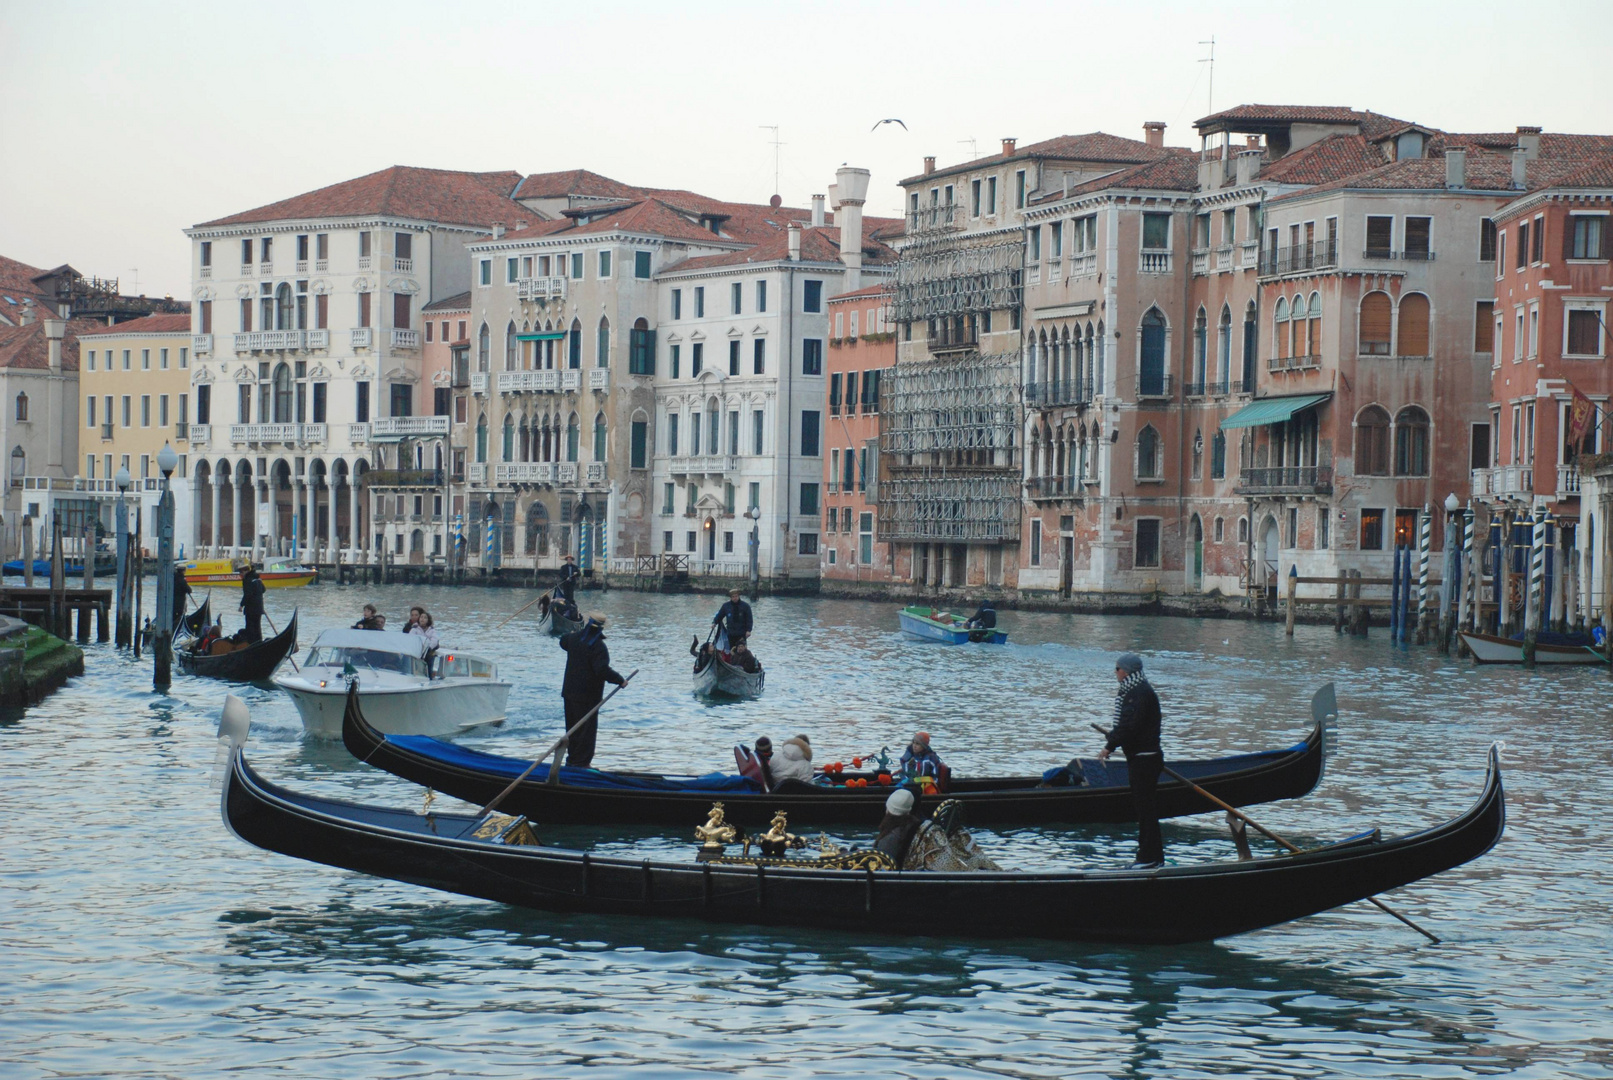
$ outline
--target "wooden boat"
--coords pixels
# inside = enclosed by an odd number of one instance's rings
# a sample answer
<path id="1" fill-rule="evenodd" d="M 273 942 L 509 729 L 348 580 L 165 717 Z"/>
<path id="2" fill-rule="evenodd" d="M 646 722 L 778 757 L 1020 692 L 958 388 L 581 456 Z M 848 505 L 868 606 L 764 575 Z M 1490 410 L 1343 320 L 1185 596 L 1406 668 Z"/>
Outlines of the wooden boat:
<path id="1" fill-rule="evenodd" d="M 182 617 L 179 625 L 174 628 L 173 638 L 177 646 L 186 640 L 199 637 L 211 621 L 210 595 L 193 611 Z M 143 640 L 148 646 L 155 636 L 155 623 L 142 628 Z"/>
<path id="2" fill-rule="evenodd" d="M 560 767 L 560 784 L 547 784 L 549 765 L 538 765 L 503 802 L 504 809 L 549 824 L 684 824 L 720 797 L 732 822 L 744 826 L 766 825 L 775 811 L 785 810 L 793 824 L 877 824 L 892 788 L 879 786 L 876 773 L 848 771 L 836 779 L 869 779 L 868 788 L 787 782 L 770 792 L 739 776 L 719 773 L 698 777 Z M 979 777 L 952 775 L 945 796 L 962 802 L 969 822 L 989 826 L 1052 823 L 1121 823 L 1136 820 L 1125 763 L 1083 761 L 1083 784 L 1047 787 L 1040 776 Z M 434 739 L 387 736 L 368 723 L 357 699 L 349 694 L 342 729 L 343 743 L 356 758 L 403 778 L 478 805 L 485 805 L 531 764 L 529 760 L 484 753 Z M 1172 767 L 1226 802 L 1242 806 L 1304 796 L 1318 784 L 1325 768 L 1325 744 L 1336 709 L 1330 683 L 1312 699 L 1315 726 L 1305 740 L 1289 748 L 1214 759 L 1170 761 Z M 1161 818 L 1211 812 L 1217 809 L 1178 781 L 1162 776 L 1156 793 Z"/>
<path id="3" fill-rule="evenodd" d="M 240 587 L 241 575 L 238 563 L 231 560 L 203 560 L 185 563 L 186 581 L 193 585 L 201 584 L 228 587 Z M 265 587 L 270 589 L 307 586 L 317 580 L 317 569 L 300 565 L 292 560 L 270 560 L 259 569 L 259 576 Z"/>
<path id="4" fill-rule="evenodd" d="M 253 682 L 267 680 L 286 657 L 296 650 L 297 614 L 296 610 L 281 632 L 270 638 L 221 653 L 202 656 L 183 648 L 176 649 L 174 654 L 182 671 L 194 675 L 230 681 Z M 229 643 L 226 639 L 213 647 Z"/>
<path id="5" fill-rule="evenodd" d="M 1604 664 L 1609 662 L 1609 653 L 1597 650 L 1586 638 L 1585 643 L 1573 644 L 1555 642 L 1548 640 L 1568 635 L 1542 635 L 1535 648 L 1535 663 L 1542 665 Z M 1467 645 L 1475 662 L 1481 664 L 1523 664 L 1523 640 L 1469 632 L 1460 632 L 1460 637 Z"/>
<path id="6" fill-rule="evenodd" d="M 98 576 L 116 574 L 116 554 L 108 551 L 96 551 L 94 562 L 95 572 Z M 25 565 L 21 558 L 0 563 L 0 568 L 5 576 L 25 576 Z M 64 559 L 64 576 L 73 577 L 82 577 L 84 570 L 82 557 L 71 559 Z M 33 572 L 36 578 L 41 577 L 48 579 L 51 573 L 51 561 L 46 558 L 35 558 L 33 562 Z"/>
<path id="7" fill-rule="evenodd" d="M 723 659 L 720 653 L 713 652 L 711 662 L 693 672 L 694 692 L 697 696 L 717 698 L 753 699 L 761 697 L 765 683 L 765 671 L 760 669 L 752 673 Z"/>
<path id="8" fill-rule="evenodd" d="M 556 637 L 582 628 L 583 622 L 582 618 L 571 619 L 561 614 L 558 604 L 552 603 L 540 618 L 538 626 L 540 632 Z"/>
<path id="9" fill-rule="evenodd" d="M 928 607 L 908 606 L 899 613 L 900 628 L 905 632 L 924 639 L 949 644 L 979 643 L 1002 644 L 1007 642 L 1009 636 L 1001 629 L 971 628 L 965 626 L 967 618 Z"/>
<path id="10" fill-rule="evenodd" d="M 1486 853 L 1502 836 L 1506 819 L 1498 755 L 1492 747 L 1484 790 L 1469 810 L 1431 829 L 1383 841 L 1374 832 L 1294 854 L 1232 862 L 1157 868 L 947 872 L 815 868 L 780 859 L 687 860 L 646 859 L 548 847 L 521 822 L 362 804 L 301 794 L 270 783 L 253 770 L 236 743 L 224 781 L 222 815 L 233 835 L 260 848 L 365 874 L 539 910 L 624 916 L 690 918 L 722 923 L 810 926 L 881 934 L 1065 939 L 1103 943 L 1174 944 L 1218 939 L 1320 913 L 1462 865 Z"/>

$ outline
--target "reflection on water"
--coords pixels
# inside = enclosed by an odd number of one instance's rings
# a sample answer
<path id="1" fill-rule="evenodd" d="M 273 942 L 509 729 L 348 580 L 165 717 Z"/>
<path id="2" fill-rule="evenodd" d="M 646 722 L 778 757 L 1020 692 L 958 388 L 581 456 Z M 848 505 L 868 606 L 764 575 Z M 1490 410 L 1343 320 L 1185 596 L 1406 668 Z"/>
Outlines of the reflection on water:
<path id="1" fill-rule="evenodd" d="M 1475 865 L 1395 893 L 1395 903 L 1448 939 L 1434 948 L 1364 904 L 1218 944 L 1168 949 L 1101 948 L 1031 941 L 966 942 L 914 936 L 888 940 L 807 930 L 617 920 L 526 912 L 289 860 L 244 846 L 221 827 L 209 779 L 221 685 L 182 678 L 167 696 L 149 692 L 149 669 L 92 646 L 86 677 L 38 708 L 0 718 L 0 774 L 11 824 L 0 860 L 0 1002 L 7 1016 L 0 1074 L 396 1076 L 546 1076 L 635 1067 L 656 1076 L 849 1074 L 908 1076 L 1492 1075 L 1606 1076 L 1613 1069 L 1605 988 L 1610 886 L 1603 836 L 1613 810 L 1606 735 L 1613 694 L 1605 674 L 1477 670 L 1325 630 L 1183 620 L 1006 614 L 1009 647 L 945 649 L 899 636 L 894 605 L 762 599 L 755 645 L 770 673 L 764 699 L 712 708 L 691 698 L 687 636 L 708 626 L 715 600 L 614 592 L 586 599 L 611 616 L 610 643 L 618 668 L 643 672 L 604 717 L 599 763 L 695 772 L 728 766 L 733 742 L 807 732 L 825 761 L 900 745 L 921 726 L 958 772 L 1035 771 L 1096 748 L 1086 724 L 1109 713 L 1114 651 L 1141 650 L 1164 701 L 1169 752 L 1187 757 L 1286 744 L 1304 734 L 1310 693 L 1326 678 L 1338 681 L 1340 746 L 1316 794 L 1258 810 L 1259 820 L 1297 839 L 1332 839 L 1374 824 L 1394 833 L 1450 817 L 1478 793 L 1488 743 L 1508 739 L 1509 837 Z M 525 620 L 493 630 L 532 593 L 440 588 L 318 588 L 268 597 L 276 619 L 300 603 L 308 630 L 349 623 L 366 598 L 397 614 L 416 600 L 432 610 L 449 643 L 493 657 L 516 683 L 508 724 L 466 741 L 501 753 L 532 754 L 558 734 L 560 653 Z M 269 777 L 326 794 L 417 807 L 421 790 L 353 761 L 339 744 L 305 741 L 293 706 L 270 687 L 235 687 L 253 711 L 252 759 Z M 979 830 L 983 844 L 1015 865 L 1108 865 L 1131 857 L 1126 828 Z M 546 841 L 682 858 L 693 847 L 679 830 L 543 829 Z M 1167 823 L 1171 856 L 1183 861 L 1228 857 L 1232 849 L 1219 816 Z"/>

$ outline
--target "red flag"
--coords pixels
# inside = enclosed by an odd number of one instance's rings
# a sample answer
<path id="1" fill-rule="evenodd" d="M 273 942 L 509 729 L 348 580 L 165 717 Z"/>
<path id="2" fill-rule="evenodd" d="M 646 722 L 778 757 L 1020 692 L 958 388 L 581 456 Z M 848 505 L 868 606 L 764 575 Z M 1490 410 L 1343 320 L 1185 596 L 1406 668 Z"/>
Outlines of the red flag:
<path id="1" fill-rule="evenodd" d="M 1596 415 L 1595 404 L 1571 383 L 1568 385 L 1572 395 L 1567 418 L 1568 426 L 1567 443 L 1575 448 L 1576 454 Z"/>

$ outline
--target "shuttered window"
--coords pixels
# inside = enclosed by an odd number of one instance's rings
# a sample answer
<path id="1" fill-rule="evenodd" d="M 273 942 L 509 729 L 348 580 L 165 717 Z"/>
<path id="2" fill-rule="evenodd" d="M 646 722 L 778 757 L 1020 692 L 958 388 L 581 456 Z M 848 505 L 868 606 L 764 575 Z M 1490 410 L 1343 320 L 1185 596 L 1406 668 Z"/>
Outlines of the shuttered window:
<path id="1" fill-rule="evenodd" d="M 1361 304 L 1360 317 L 1359 352 L 1364 355 L 1390 355 L 1392 306 L 1389 296 L 1382 292 L 1371 292 L 1364 297 Z"/>
<path id="2" fill-rule="evenodd" d="M 1583 356 L 1601 355 L 1600 327 L 1600 316 L 1598 311 L 1586 309 L 1575 309 L 1567 311 L 1567 332 L 1568 354 Z"/>
<path id="3" fill-rule="evenodd" d="M 1405 221 L 1405 243 L 1404 258 L 1426 260 L 1432 255 L 1430 244 L 1431 217 L 1407 217 Z"/>
<path id="4" fill-rule="evenodd" d="M 1518 238 L 1516 249 L 1516 267 L 1521 268 L 1527 265 L 1528 259 L 1530 224 L 1526 221 L 1519 223 L 1517 232 Z"/>
<path id="5" fill-rule="evenodd" d="M 1378 406 L 1370 406 L 1359 415 L 1357 422 L 1355 474 L 1361 476 L 1378 476 L 1389 475 L 1389 418 L 1387 412 Z"/>
<path id="6" fill-rule="evenodd" d="M 1423 294 L 1414 293 L 1401 297 L 1399 309 L 1399 342 L 1398 355 L 1404 357 L 1422 357 L 1430 355 L 1429 344 L 1429 302 Z"/>
<path id="7" fill-rule="evenodd" d="M 1367 237 L 1365 254 L 1369 257 L 1388 258 L 1392 252 L 1393 217 L 1388 216 L 1368 216 L 1367 221 Z"/>
<path id="8" fill-rule="evenodd" d="M 1600 216 L 1575 215 L 1570 217 L 1564 234 L 1566 258 L 1581 259 L 1601 259 L 1607 257 L 1604 247 L 1604 218 Z"/>
<path id="9" fill-rule="evenodd" d="M 1489 353 L 1493 351 L 1493 328 L 1494 320 L 1493 311 L 1494 305 L 1492 301 L 1481 301 L 1476 304 L 1474 352 Z"/>
<path id="10" fill-rule="evenodd" d="M 1395 462 L 1395 473 L 1399 476 L 1427 476 L 1429 471 L 1429 418 L 1423 410 L 1415 406 L 1408 406 L 1397 415 L 1395 430 L 1396 457 Z"/>
<path id="11" fill-rule="evenodd" d="M 1537 216 L 1534 221 L 1534 227 L 1531 252 L 1531 262 L 1538 263 L 1543 260 L 1543 245 L 1545 226 L 1544 218 Z"/>

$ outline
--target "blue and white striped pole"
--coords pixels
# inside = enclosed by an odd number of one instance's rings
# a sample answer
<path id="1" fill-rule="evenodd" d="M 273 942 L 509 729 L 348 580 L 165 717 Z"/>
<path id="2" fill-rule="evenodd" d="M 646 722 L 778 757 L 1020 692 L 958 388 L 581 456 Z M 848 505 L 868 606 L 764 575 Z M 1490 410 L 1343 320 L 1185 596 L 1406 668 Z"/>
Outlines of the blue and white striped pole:
<path id="1" fill-rule="evenodd" d="M 1424 645 L 1427 641 L 1428 599 L 1429 587 L 1429 566 L 1431 550 L 1431 508 L 1426 502 L 1421 514 L 1419 533 L 1417 611 L 1415 632 L 1417 642 Z"/>

